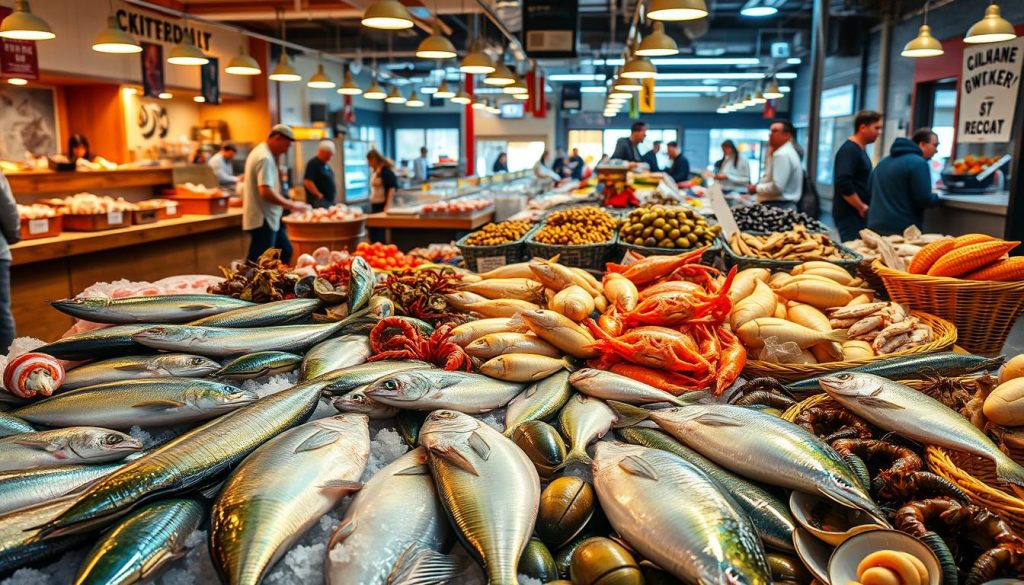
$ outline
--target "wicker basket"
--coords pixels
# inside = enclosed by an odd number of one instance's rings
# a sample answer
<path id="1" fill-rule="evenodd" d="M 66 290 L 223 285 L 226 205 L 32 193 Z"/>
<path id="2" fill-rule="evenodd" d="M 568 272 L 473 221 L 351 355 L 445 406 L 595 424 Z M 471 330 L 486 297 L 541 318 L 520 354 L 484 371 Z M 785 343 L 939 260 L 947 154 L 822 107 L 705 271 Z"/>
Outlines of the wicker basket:
<path id="1" fill-rule="evenodd" d="M 971 281 L 954 278 L 912 274 L 891 269 L 877 260 L 871 266 L 880 276 L 892 300 L 941 317 L 953 322 L 959 330 L 959 345 L 971 353 L 994 355 L 1000 352 L 1015 321 L 1024 311 L 1024 282 Z"/>
<path id="2" fill-rule="evenodd" d="M 866 286 L 876 291 L 875 298 L 888 299 L 888 295 L 884 284 L 880 276 L 872 267 L 873 259 L 862 258 L 857 267 L 857 276 L 864 280 Z"/>
<path id="3" fill-rule="evenodd" d="M 951 348 L 957 341 L 957 328 L 948 321 L 920 311 L 912 311 L 909 313 L 932 327 L 935 334 L 933 341 L 898 352 L 863 359 L 813 364 L 781 364 L 757 360 L 748 360 L 743 371 L 745 376 L 751 378 L 767 376 L 775 378 L 783 382 L 793 382 L 834 372 L 868 364 L 885 359 L 902 356 L 943 351 Z"/>
<path id="4" fill-rule="evenodd" d="M 617 239 L 617 233 L 613 233 L 612 238 L 602 243 L 571 246 L 543 244 L 535 241 L 533 237 L 537 230 L 533 230 L 526 236 L 525 246 L 528 257 L 535 257 L 550 258 L 559 254 L 559 263 L 570 267 L 575 267 L 600 271 L 604 270 L 606 262 L 610 261 L 615 252 Z"/>
<path id="5" fill-rule="evenodd" d="M 727 267 L 736 266 L 740 270 L 751 268 L 766 268 L 773 272 L 780 271 L 789 272 L 804 261 L 766 259 L 739 255 L 734 252 L 729 244 L 725 241 L 724 246 Z M 845 259 L 828 261 L 845 269 L 852 275 L 856 275 L 858 263 L 862 260 L 861 256 L 851 249 L 839 243 L 833 241 L 834 246 L 845 256 Z M 755 235 L 766 235 L 760 232 L 746 232 Z"/>
<path id="6" fill-rule="evenodd" d="M 537 229 L 536 224 L 516 241 L 511 243 L 494 246 L 472 246 L 465 243 L 473 234 L 468 234 L 459 239 L 456 244 L 463 256 L 464 263 L 467 269 L 477 272 L 484 272 L 508 264 L 517 263 L 527 259 L 524 242 L 527 237 Z"/>

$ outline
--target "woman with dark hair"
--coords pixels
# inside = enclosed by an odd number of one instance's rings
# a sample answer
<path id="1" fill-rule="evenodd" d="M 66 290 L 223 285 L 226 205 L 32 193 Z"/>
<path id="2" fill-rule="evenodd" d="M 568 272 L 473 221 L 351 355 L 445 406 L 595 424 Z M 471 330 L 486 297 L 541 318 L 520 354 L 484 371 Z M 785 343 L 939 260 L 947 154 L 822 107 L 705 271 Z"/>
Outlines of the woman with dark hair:
<path id="1" fill-rule="evenodd" d="M 398 181 L 393 169 L 393 162 L 384 156 L 374 148 L 367 153 L 367 161 L 372 172 L 370 184 L 371 188 L 371 209 L 372 213 L 386 212 L 390 206 L 394 195 L 398 187 Z M 383 242 L 385 238 L 385 230 L 381 228 L 370 228 L 370 241 Z"/>
<path id="2" fill-rule="evenodd" d="M 501 151 L 492 166 L 492 173 L 497 173 L 508 172 L 507 154 Z"/>
<path id="3" fill-rule="evenodd" d="M 721 182 L 724 191 L 745 191 L 750 183 L 749 166 L 747 159 L 739 154 L 734 142 L 730 139 L 725 139 L 721 145 L 724 157 L 715 163 L 716 174 L 714 176 L 715 180 Z"/>
<path id="4" fill-rule="evenodd" d="M 69 138 L 68 145 L 67 155 L 70 162 L 74 163 L 79 159 L 84 159 L 91 162 L 93 157 L 87 138 L 81 134 L 74 134 Z"/>

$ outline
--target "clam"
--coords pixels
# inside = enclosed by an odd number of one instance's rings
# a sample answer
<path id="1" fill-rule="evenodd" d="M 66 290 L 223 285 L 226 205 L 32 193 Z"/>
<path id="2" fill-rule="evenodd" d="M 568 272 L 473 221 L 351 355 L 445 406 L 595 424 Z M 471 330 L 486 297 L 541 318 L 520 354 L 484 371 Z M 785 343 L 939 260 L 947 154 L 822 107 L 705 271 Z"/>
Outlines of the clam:
<path id="1" fill-rule="evenodd" d="M 939 585 L 943 582 L 942 575 L 942 568 L 934 552 L 919 540 L 907 534 L 895 530 L 877 529 L 858 534 L 848 539 L 835 549 L 828 561 L 827 570 L 831 583 L 845 583 L 858 581 L 857 569 L 862 560 L 869 555 L 878 551 L 888 550 L 907 553 L 917 558 L 924 566 L 928 574 L 928 583 L 923 585 Z"/>
<path id="2" fill-rule="evenodd" d="M 336 288 L 331 282 L 318 276 L 313 282 L 312 290 L 315 295 L 326 304 L 339 304 L 345 302 L 347 296 L 345 292 Z"/>
<path id="3" fill-rule="evenodd" d="M 542 492 L 535 530 L 540 539 L 554 547 L 559 547 L 569 542 L 580 533 L 594 514 L 596 502 L 593 488 L 582 479 L 572 476 L 562 476 L 551 482 Z"/>
<path id="4" fill-rule="evenodd" d="M 888 527 L 880 525 L 867 514 L 861 511 L 837 505 L 832 501 L 816 496 L 793 491 L 790 498 L 790 508 L 794 518 L 803 528 L 827 544 L 837 546 L 854 535 L 862 532 Z"/>
<path id="5" fill-rule="evenodd" d="M 611 539 L 600 537 L 595 537 L 582 542 L 572 555 L 570 570 L 572 584 L 581 585 L 642 585 L 644 581 L 643 573 L 632 555 L 623 547 Z"/>
<path id="6" fill-rule="evenodd" d="M 529 458 L 534 464 L 541 479 L 549 479 L 558 467 L 562 464 L 566 454 L 566 447 L 560 434 L 550 425 L 541 421 L 535 420 L 520 424 L 513 433 L 512 439 Z"/>
<path id="7" fill-rule="evenodd" d="M 429 413 L 427 412 L 408 410 L 400 410 L 396 418 L 397 425 L 396 426 L 403 439 L 410 448 L 416 448 L 418 445 L 418 436 L 422 425 Z"/>
<path id="8" fill-rule="evenodd" d="M 518 573 L 540 581 L 542 583 L 547 583 L 559 578 L 558 569 L 552 555 L 543 542 L 536 538 L 531 538 L 521 556 L 518 565 Z"/>

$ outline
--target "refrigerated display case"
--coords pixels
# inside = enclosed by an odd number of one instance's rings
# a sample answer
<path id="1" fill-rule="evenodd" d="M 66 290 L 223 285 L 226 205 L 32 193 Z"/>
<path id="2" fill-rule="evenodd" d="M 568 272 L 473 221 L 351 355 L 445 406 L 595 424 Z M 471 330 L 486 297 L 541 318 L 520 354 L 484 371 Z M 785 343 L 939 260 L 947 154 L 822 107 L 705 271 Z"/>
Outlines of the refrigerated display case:
<path id="1" fill-rule="evenodd" d="M 372 147 L 370 142 L 346 137 L 342 139 L 342 156 L 339 162 L 342 166 L 341 174 L 344 184 L 344 200 L 346 204 L 369 201 L 370 195 L 370 185 L 371 171 L 366 158 L 367 154 Z"/>

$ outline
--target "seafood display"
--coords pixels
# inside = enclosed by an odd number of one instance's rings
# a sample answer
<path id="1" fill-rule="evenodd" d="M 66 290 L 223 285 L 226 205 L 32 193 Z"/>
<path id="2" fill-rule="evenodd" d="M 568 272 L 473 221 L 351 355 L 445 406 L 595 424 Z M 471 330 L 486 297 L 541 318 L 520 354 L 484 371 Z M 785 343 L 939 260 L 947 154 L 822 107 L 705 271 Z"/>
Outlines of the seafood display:
<path id="1" fill-rule="evenodd" d="M 798 224 L 791 229 L 783 232 L 773 232 L 768 235 L 756 235 L 739 231 L 729 238 L 728 244 L 735 255 L 776 260 L 808 261 L 841 260 L 849 258 L 838 249 L 827 234 L 808 231 L 804 225 Z"/>
<path id="2" fill-rule="evenodd" d="M 912 259 L 924 246 L 947 237 L 941 234 L 923 234 L 915 225 L 911 225 L 901 234 L 882 236 L 868 229 L 860 230 L 858 239 L 843 243 L 868 260 L 880 259 L 885 265 L 898 270 L 905 270 Z"/>
<path id="3" fill-rule="evenodd" d="M 326 208 L 313 208 L 297 213 L 289 215 L 289 221 L 296 222 L 316 223 L 333 222 L 340 222 L 357 220 L 365 217 L 365 213 L 359 207 L 352 207 L 338 203 Z"/>

